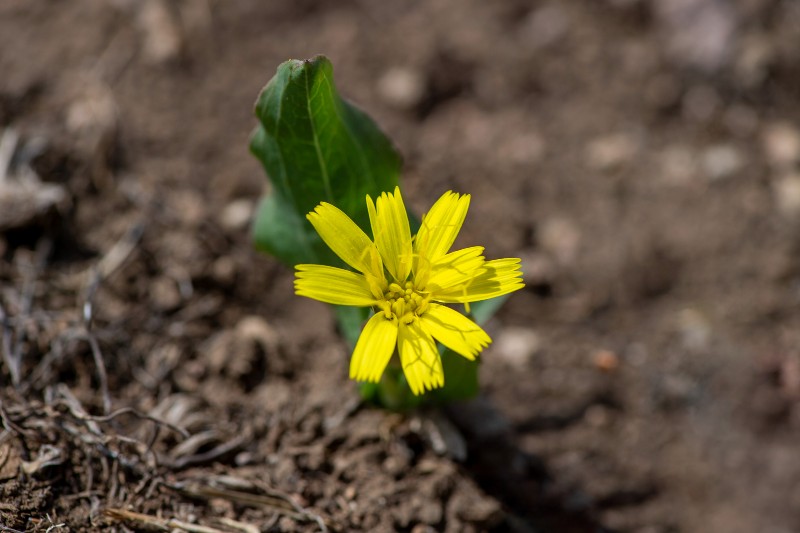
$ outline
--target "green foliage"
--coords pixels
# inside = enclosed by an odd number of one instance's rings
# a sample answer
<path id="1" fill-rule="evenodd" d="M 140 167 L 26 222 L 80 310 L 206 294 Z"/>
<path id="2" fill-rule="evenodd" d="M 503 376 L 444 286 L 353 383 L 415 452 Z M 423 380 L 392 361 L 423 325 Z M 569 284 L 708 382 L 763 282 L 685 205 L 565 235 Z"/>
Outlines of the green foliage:
<path id="1" fill-rule="evenodd" d="M 342 99 L 335 88 L 331 62 L 322 55 L 308 60 L 290 60 L 280 65 L 276 74 L 258 96 L 255 112 L 260 124 L 253 133 L 250 145 L 251 152 L 260 160 L 272 184 L 272 191 L 261 203 L 253 229 L 256 247 L 274 255 L 286 264 L 313 263 L 341 266 L 340 262 L 321 240 L 304 216 L 323 201 L 333 204 L 349 215 L 361 228 L 369 228 L 365 197 L 368 193 L 374 197 L 385 191 L 390 191 L 397 185 L 402 161 L 389 140 L 367 115 Z"/>

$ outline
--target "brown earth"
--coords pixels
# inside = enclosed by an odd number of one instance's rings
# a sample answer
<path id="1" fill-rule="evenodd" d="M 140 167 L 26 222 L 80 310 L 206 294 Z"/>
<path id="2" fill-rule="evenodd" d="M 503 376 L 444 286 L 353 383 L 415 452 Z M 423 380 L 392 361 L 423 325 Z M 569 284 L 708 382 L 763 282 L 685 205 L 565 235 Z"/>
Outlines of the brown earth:
<path id="1" fill-rule="evenodd" d="M 800 5 L 793 0 L 643 0 L 368 2 L 168 0 L 4 0 L 0 10 L 0 313 L 2 332 L 0 375 L 0 531 L 172 530 L 177 531 L 472 531 L 787 532 L 800 530 L 800 133 Z M 254 98 L 282 60 L 329 55 L 340 91 L 375 117 L 405 155 L 404 189 L 418 214 L 447 189 L 472 194 L 472 207 L 459 243 L 485 245 L 489 257 L 521 256 L 527 283 L 487 327 L 496 342 L 483 354 L 481 398 L 443 411 L 395 415 L 363 406 L 346 374 L 349 353 L 326 306 L 292 295 L 292 272 L 251 250 L 247 225 L 267 180 L 247 149 Z"/>

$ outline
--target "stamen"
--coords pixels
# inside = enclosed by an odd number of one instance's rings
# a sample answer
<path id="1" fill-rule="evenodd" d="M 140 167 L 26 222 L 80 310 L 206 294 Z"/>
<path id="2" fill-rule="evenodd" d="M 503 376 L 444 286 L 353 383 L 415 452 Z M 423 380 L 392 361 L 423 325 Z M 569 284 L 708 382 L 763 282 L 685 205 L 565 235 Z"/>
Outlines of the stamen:
<path id="1" fill-rule="evenodd" d="M 417 292 L 414 281 L 410 280 L 402 283 L 402 288 L 399 282 L 393 282 L 387 285 L 380 306 L 380 308 L 387 318 L 400 320 L 405 324 L 410 324 L 423 313 L 427 310 L 429 300 L 430 296 L 423 292 Z"/>

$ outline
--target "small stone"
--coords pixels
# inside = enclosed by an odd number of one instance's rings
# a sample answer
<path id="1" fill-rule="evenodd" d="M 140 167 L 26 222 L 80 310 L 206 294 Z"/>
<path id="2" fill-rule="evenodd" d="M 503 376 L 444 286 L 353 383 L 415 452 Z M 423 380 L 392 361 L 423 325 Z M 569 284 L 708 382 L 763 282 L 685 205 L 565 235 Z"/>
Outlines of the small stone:
<path id="1" fill-rule="evenodd" d="M 719 180 L 729 177 L 743 168 L 744 162 L 742 155 L 734 146 L 727 144 L 722 144 L 713 146 L 705 150 L 702 155 L 702 162 L 703 168 L 708 178 L 713 181 Z"/>
<path id="2" fill-rule="evenodd" d="M 236 262 L 231 256 L 223 256 L 219 258 L 212 264 L 211 271 L 213 279 L 222 285 L 229 286 L 235 282 L 236 278 L 237 268 Z"/>
<path id="3" fill-rule="evenodd" d="M 532 329 L 520 327 L 509 327 L 502 331 L 498 337 L 493 351 L 497 356 L 513 366 L 521 369 L 526 367 L 534 355 L 541 350 L 542 341 L 538 333 Z"/>
<path id="4" fill-rule="evenodd" d="M 620 365 L 620 360 L 618 355 L 612 351 L 608 350 L 597 350 L 592 356 L 592 360 L 595 367 L 600 370 L 606 372 L 610 372 L 616 370 Z"/>
<path id="5" fill-rule="evenodd" d="M 655 14 L 665 40 L 665 50 L 672 60 L 681 65 L 697 69 L 707 74 L 713 74 L 729 63 L 732 54 L 737 26 L 736 13 L 729 3 L 723 0 L 672 0 L 667 2 L 654 2 Z"/>
<path id="6" fill-rule="evenodd" d="M 178 22 L 164 0 L 146 0 L 141 6 L 138 16 L 138 21 L 143 37 L 143 57 L 152 64 L 162 64 L 177 59 L 183 46 L 183 37 Z"/>
<path id="7" fill-rule="evenodd" d="M 169 198 L 170 202 L 170 206 L 176 217 L 189 226 L 195 227 L 201 224 L 206 218 L 206 203 L 201 194 L 191 189 L 185 189 L 172 194 Z"/>
<path id="8" fill-rule="evenodd" d="M 161 276 L 153 280 L 150 289 L 150 299 L 154 307 L 160 311 L 167 312 L 175 309 L 181 304 L 182 298 L 177 283 L 168 277 Z"/>
<path id="9" fill-rule="evenodd" d="M 249 224 L 254 212 L 255 207 L 252 201 L 247 199 L 239 199 L 227 204 L 220 213 L 219 220 L 220 225 L 226 230 L 232 232 L 237 232 L 242 230 Z"/>
<path id="10" fill-rule="evenodd" d="M 780 169 L 787 169 L 792 167 L 800 161 L 800 132 L 789 123 L 782 122 L 778 122 L 770 125 L 765 128 L 762 139 L 764 149 L 769 163 L 774 167 Z"/>
<path id="11" fill-rule="evenodd" d="M 741 85 L 750 88 L 755 88 L 763 84 L 769 72 L 770 64 L 774 58 L 776 52 L 772 34 L 750 34 L 745 37 L 740 44 L 740 51 L 737 55 L 735 69 L 737 80 Z"/>
<path id="12" fill-rule="evenodd" d="M 618 133 L 599 138 L 594 140 L 589 143 L 586 149 L 586 157 L 588 165 L 592 168 L 598 170 L 610 170 L 627 164 L 634 156 L 638 148 L 638 144 L 634 138 L 626 134 Z"/>
<path id="13" fill-rule="evenodd" d="M 674 145 L 666 148 L 660 155 L 660 163 L 659 167 L 662 173 L 664 181 L 669 184 L 680 185 L 688 185 L 694 181 L 698 172 L 698 164 L 696 156 L 688 147 L 680 145 Z"/>
<path id="14" fill-rule="evenodd" d="M 498 154 L 502 158 L 518 164 L 531 165 L 539 162 L 544 154 L 545 150 L 545 143 L 543 138 L 537 133 L 529 132 L 514 136 L 505 143 L 500 145 Z"/>
<path id="15" fill-rule="evenodd" d="M 458 509 L 458 515 L 465 521 L 470 523 L 487 525 L 490 530 L 492 525 L 496 525 L 502 519 L 503 513 L 501 505 L 495 500 L 489 497 L 477 493 L 477 489 L 469 487 L 470 494 L 468 500 L 462 503 L 468 504 Z M 461 487 L 462 492 L 466 487 Z"/>
<path id="16" fill-rule="evenodd" d="M 70 97 L 66 107 L 65 125 L 72 139 L 88 157 L 104 157 L 102 152 L 109 148 L 118 129 L 119 123 L 119 113 L 112 89 L 95 76 L 84 74 L 69 80 L 63 90 Z"/>
<path id="17" fill-rule="evenodd" d="M 442 519 L 444 511 L 443 510 L 442 503 L 434 499 L 424 499 L 420 504 L 416 514 L 418 518 L 422 523 L 431 525 L 440 523 Z"/>
<path id="18" fill-rule="evenodd" d="M 800 174 L 793 173 L 777 179 L 772 182 L 773 195 L 776 206 L 779 212 L 784 216 L 788 218 L 795 218 L 800 216 Z"/>
<path id="19" fill-rule="evenodd" d="M 25 181 L 21 182 L 9 180 L 5 180 L 0 183 L 0 231 L 27 226 L 36 222 L 38 218 L 52 211 L 58 212 L 60 207 L 65 207 L 70 202 L 65 188 L 57 184 L 44 183 L 37 181 Z"/>
<path id="20" fill-rule="evenodd" d="M 23 460 L 17 445 L 13 441 L 9 440 L 0 445 L 0 481 L 5 481 L 14 478 L 18 475 L 18 471 Z"/>
<path id="21" fill-rule="evenodd" d="M 279 342 L 279 336 L 276 330 L 260 316 L 246 316 L 237 323 L 236 330 L 237 335 L 257 342 L 264 351 L 268 353 L 276 349 Z"/>
<path id="22" fill-rule="evenodd" d="M 234 344 L 234 337 L 230 330 L 224 330 L 214 334 L 207 342 L 202 351 L 208 366 L 209 371 L 213 374 L 221 374 L 231 356 L 232 348 Z M 242 358 L 242 353 L 237 356 Z"/>
<path id="23" fill-rule="evenodd" d="M 678 330 L 681 336 L 684 347 L 690 350 L 701 350 L 708 346 L 712 336 L 711 326 L 705 315 L 696 309 L 688 308 L 679 312 L 676 320 Z"/>
<path id="24" fill-rule="evenodd" d="M 417 70 L 405 67 L 394 67 L 390 69 L 379 79 L 377 88 L 379 93 L 387 103 L 399 109 L 408 110 L 412 109 L 418 105 L 422 100 L 425 94 L 427 84 L 423 75 Z"/>
<path id="25" fill-rule="evenodd" d="M 578 227 L 575 223 L 568 219 L 560 217 L 553 217 L 543 222 L 538 232 L 538 237 L 539 243 L 543 250 L 547 252 L 556 259 L 556 261 L 562 265 L 569 265 L 575 260 L 580 246 L 581 238 L 581 234 Z"/>

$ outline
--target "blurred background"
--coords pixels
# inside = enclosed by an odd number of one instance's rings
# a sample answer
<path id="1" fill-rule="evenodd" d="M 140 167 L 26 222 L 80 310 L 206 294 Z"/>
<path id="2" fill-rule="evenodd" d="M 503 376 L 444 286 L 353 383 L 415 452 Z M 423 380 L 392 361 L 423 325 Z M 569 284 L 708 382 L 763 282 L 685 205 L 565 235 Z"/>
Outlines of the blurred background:
<path id="1" fill-rule="evenodd" d="M 298 498 L 343 531 L 476 531 L 787 532 L 800 530 L 800 65 L 800 2 L 793 0 L 345 1 L 167 0 L 5 0 L 0 6 L 0 297 L 18 363 L 0 366 L 6 404 L 23 405 L 64 383 L 91 409 L 99 412 L 98 382 L 86 346 L 64 341 L 65 324 L 80 323 L 82 304 L 92 298 L 94 328 L 106 363 L 113 404 L 166 415 L 172 405 L 208 418 L 173 423 L 218 431 L 200 452 L 236 433 L 250 436 L 227 452 L 176 470 L 256 477 Z M 427 418 L 386 422 L 384 414 L 340 407 L 358 395 L 346 376 L 348 353 L 325 306 L 292 296 L 291 272 L 250 249 L 249 222 L 267 179 L 247 148 L 256 96 L 283 60 L 328 55 L 341 93 L 373 116 L 405 157 L 403 193 L 418 214 L 448 189 L 473 195 L 460 245 L 485 245 L 487 257 L 522 257 L 527 288 L 513 296 L 488 328 L 495 342 L 482 357 L 483 398 L 434 424 L 433 433 L 454 426 L 470 452 L 466 461 L 428 445 Z M 133 490 L 66 503 L 59 498 L 85 489 L 86 468 L 65 461 L 45 485 L 49 493 L 7 523 L 57 510 L 75 528 L 89 527 L 90 505 L 123 505 L 180 516 L 191 512 L 166 496 L 136 500 Z M 250 516 L 265 529 L 314 531 L 315 525 L 283 520 L 270 526 L 262 514 L 196 505 L 193 516 Z M 1 489 L 7 501 L 26 502 L 37 485 L 19 481 Z M 102 282 L 86 284 L 81 275 L 100 264 Z M 160 438 L 158 446 L 167 455 L 173 444 Z M 67 356 L 52 354 L 63 340 Z"/>

